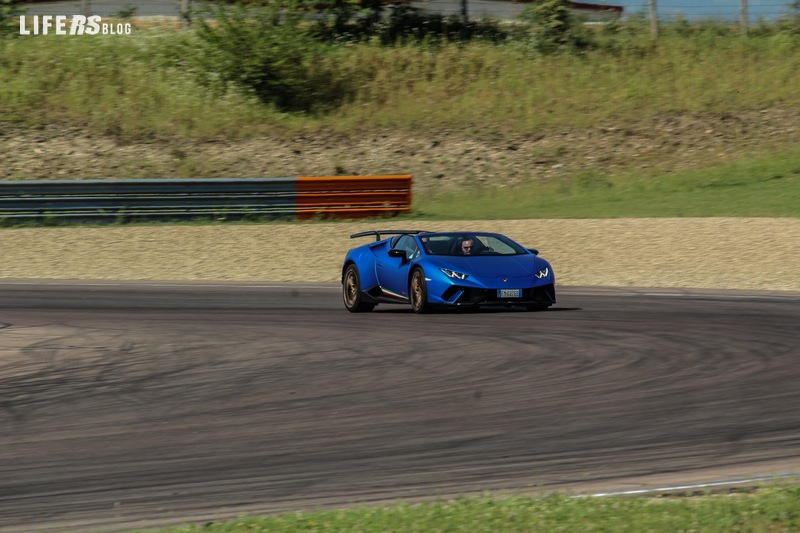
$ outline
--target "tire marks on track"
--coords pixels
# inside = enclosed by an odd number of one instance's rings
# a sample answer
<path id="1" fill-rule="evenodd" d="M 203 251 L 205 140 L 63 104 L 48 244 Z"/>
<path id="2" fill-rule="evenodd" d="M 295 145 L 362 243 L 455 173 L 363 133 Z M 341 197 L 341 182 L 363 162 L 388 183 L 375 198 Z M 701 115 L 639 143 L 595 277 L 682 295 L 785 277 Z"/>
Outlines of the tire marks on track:
<path id="1" fill-rule="evenodd" d="M 561 305 L 546 313 L 499 311 L 418 316 L 396 306 L 362 315 L 347 314 L 334 291 L 285 287 L 120 287 L 1 286 L 0 373 L 0 530 L 105 530 L 319 506 L 498 489 L 524 490 L 571 489 L 600 485 L 608 490 L 660 474 L 684 482 L 692 472 L 713 468 L 733 474 L 758 463 L 794 468 L 800 455 L 798 333 L 800 303 L 792 300 L 748 300 L 602 294 L 561 296 Z"/>

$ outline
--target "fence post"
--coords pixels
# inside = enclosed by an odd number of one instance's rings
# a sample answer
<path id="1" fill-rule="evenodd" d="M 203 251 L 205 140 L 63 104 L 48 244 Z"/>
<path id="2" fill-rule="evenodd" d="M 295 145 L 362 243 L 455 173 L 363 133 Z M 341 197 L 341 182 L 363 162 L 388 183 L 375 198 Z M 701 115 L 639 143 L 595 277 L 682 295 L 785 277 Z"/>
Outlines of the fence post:
<path id="1" fill-rule="evenodd" d="M 83 16 L 88 18 L 90 15 L 90 13 L 89 0 L 81 0 L 81 8 L 82 14 Z"/>
<path id="2" fill-rule="evenodd" d="M 650 0 L 649 4 L 650 6 L 650 24 L 651 36 L 655 41 L 658 37 L 659 32 L 658 27 L 657 0 Z"/>
<path id="3" fill-rule="evenodd" d="M 740 0 L 740 32 L 742 37 L 747 37 L 748 31 L 748 4 L 747 0 Z"/>

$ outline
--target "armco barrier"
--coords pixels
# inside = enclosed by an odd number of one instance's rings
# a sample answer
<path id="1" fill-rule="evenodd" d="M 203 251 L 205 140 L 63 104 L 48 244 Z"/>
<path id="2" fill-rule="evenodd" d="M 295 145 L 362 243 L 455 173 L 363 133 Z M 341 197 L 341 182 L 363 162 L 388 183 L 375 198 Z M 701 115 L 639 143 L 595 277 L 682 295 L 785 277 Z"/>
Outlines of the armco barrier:
<path id="1" fill-rule="evenodd" d="M 43 219 L 96 220 L 213 218 L 238 219 L 249 217 L 292 217 L 308 219 L 320 216 L 335 218 L 360 218 L 383 215 L 394 215 L 410 211 L 412 175 L 390 175 L 386 176 L 336 176 L 268 178 L 97 180 L 61 181 L 0 181 L 0 219 Z"/>
<path id="2" fill-rule="evenodd" d="M 411 195 L 412 175 L 387 175 L 385 176 L 334 176 L 314 177 L 306 176 L 297 178 L 297 214 L 300 219 L 312 218 L 320 214 L 345 218 L 360 218 L 384 215 L 394 215 L 411 211 Z"/>

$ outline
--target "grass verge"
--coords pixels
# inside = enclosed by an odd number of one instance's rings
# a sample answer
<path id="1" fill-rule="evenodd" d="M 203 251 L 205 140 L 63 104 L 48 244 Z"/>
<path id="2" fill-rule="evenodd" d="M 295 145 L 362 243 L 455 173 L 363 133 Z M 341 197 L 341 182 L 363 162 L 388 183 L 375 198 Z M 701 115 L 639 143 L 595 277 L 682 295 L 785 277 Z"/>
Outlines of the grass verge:
<path id="1" fill-rule="evenodd" d="M 611 176 L 595 171 L 589 171 L 563 179 L 508 188 L 476 187 L 452 194 L 434 191 L 429 194 L 419 195 L 415 202 L 416 217 L 438 219 L 602 218 L 625 217 L 704 217 L 708 216 L 757 217 L 800 217 L 800 150 L 769 157 L 708 168 L 655 176 L 631 175 Z"/>
<path id="2" fill-rule="evenodd" d="M 454 500 L 357 509 L 291 513 L 267 518 L 245 517 L 232 521 L 165 529 L 160 533 L 186 533 L 200 531 L 212 533 L 275 532 L 289 533 L 300 532 L 334 533 L 369 532 L 421 532 L 510 533 L 514 532 L 637 533 L 658 532 L 735 533 L 769 533 L 798 531 L 800 527 L 800 486 L 777 486 L 762 489 L 750 494 L 729 494 L 687 498 L 624 497 L 574 498 L 559 494 L 541 497 L 499 496 L 462 497 Z"/>

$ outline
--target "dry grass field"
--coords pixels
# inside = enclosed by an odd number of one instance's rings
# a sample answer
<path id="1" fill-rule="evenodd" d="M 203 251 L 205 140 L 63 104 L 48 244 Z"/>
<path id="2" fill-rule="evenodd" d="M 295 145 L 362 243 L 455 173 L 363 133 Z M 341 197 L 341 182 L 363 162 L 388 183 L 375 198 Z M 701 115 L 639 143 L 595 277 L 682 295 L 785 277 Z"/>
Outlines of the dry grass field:
<path id="1" fill-rule="evenodd" d="M 0 279 L 139 280 L 273 282 L 338 282 L 344 252 L 362 240 L 349 240 L 350 234 L 367 229 L 414 226 L 429 230 L 470 229 L 502 232 L 538 250 L 553 264 L 559 285 L 800 291 L 800 220 L 795 218 L 646 218 L 642 219 L 562 220 L 540 220 L 358 222 L 244 225 L 168 226 L 127 226 L 100 228 L 21 228 L 0 230 Z"/>

